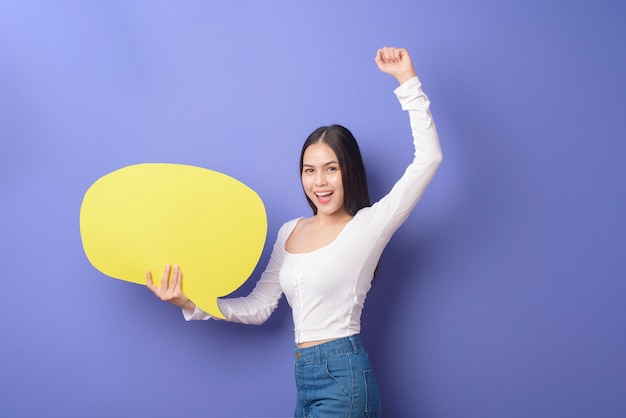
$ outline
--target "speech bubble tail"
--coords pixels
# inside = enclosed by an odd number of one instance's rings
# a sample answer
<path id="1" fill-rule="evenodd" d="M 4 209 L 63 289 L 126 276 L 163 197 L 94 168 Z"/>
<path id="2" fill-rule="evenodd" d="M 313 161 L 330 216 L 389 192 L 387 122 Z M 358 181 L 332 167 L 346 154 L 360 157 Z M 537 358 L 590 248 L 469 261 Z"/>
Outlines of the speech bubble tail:
<path id="1" fill-rule="evenodd" d="M 195 304 L 202 310 L 215 318 L 225 320 L 224 316 L 221 312 L 217 303 L 217 299 L 214 299 L 210 301 L 203 301 L 199 304 Z M 196 303 L 195 301 L 192 302 Z"/>

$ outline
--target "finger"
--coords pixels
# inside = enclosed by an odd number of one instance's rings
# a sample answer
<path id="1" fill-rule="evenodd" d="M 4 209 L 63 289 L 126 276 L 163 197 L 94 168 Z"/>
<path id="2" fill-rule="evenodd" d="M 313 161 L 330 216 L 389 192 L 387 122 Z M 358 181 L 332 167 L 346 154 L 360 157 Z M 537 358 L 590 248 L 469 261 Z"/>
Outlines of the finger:
<path id="1" fill-rule="evenodd" d="M 182 272 L 180 268 L 176 265 L 174 269 L 173 282 L 172 284 L 175 290 L 180 290 L 182 285 Z"/>
<path id="2" fill-rule="evenodd" d="M 375 60 L 375 62 L 379 65 L 381 65 L 383 63 L 382 54 L 382 50 L 380 49 L 378 49 L 376 53 Z"/>
<path id="3" fill-rule="evenodd" d="M 178 278 L 180 270 L 175 265 L 172 271 L 172 273 L 169 279 L 169 283 L 167 288 L 165 292 L 162 292 L 162 299 L 165 300 L 170 301 L 174 299 L 179 295 L 180 291 L 179 278 Z"/>
<path id="4" fill-rule="evenodd" d="M 180 291 L 180 269 L 176 265 L 173 270 L 171 278 L 170 277 L 169 287 L 167 291 L 167 299 L 171 299 L 176 297 Z"/>
<path id="5" fill-rule="evenodd" d="M 407 50 L 403 48 L 398 48 L 397 54 L 398 52 L 398 59 L 401 61 L 410 60 L 410 58 Z"/>
<path id="6" fill-rule="evenodd" d="M 379 52 L 381 61 L 384 63 L 388 62 L 389 58 L 389 54 L 388 47 L 384 47 L 379 50 Z"/>
<path id="7" fill-rule="evenodd" d="M 396 62 L 398 58 L 397 49 L 398 48 L 390 47 L 387 47 L 383 48 L 383 56 L 386 61 L 392 63 Z"/>
<path id="8" fill-rule="evenodd" d="M 157 287 L 154 285 L 152 277 L 151 271 L 147 271 L 146 274 L 146 284 L 148 288 L 154 292 L 154 291 Z"/>
<path id="9" fill-rule="evenodd" d="M 401 52 L 399 48 L 389 48 L 388 52 L 390 61 L 394 63 L 397 63 L 401 61 L 402 55 L 401 57 Z"/>
<path id="10" fill-rule="evenodd" d="M 158 287 L 154 285 L 152 278 L 151 272 L 147 270 L 146 275 L 146 285 L 150 291 L 151 290 L 157 297 L 160 297 L 159 291 Z"/>
<path id="11" fill-rule="evenodd" d="M 168 282 L 171 270 L 171 266 L 170 264 L 166 264 L 161 281 L 161 287 L 162 291 L 167 289 L 168 287 Z"/>

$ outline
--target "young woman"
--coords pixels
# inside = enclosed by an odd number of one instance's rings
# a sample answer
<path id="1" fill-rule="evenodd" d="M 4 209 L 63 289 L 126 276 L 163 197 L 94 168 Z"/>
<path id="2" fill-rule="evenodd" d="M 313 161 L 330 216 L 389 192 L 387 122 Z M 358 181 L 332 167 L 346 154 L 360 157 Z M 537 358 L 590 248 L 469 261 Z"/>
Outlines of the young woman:
<path id="1" fill-rule="evenodd" d="M 279 231 L 268 266 L 250 295 L 242 298 L 220 299 L 218 305 L 226 320 L 250 324 L 262 324 L 272 313 L 284 293 L 292 309 L 295 332 L 295 375 L 298 393 L 295 417 L 379 417 L 381 408 L 378 389 L 368 357 L 359 338 L 361 312 L 381 254 L 392 235 L 406 219 L 426 189 L 442 160 L 438 137 L 429 108 L 429 100 L 423 92 L 408 52 L 400 48 L 383 48 L 377 51 L 375 61 L 382 72 L 392 75 L 400 84 L 395 93 L 404 110 L 408 110 L 415 149 L 414 159 L 389 193 L 370 207 L 364 166 L 358 146 L 352 134 L 346 128 L 336 125 L 318 128 L 308 137 L 303 146 L 300 161 L 302 186 L 314 216 L 295 219 L 284 224 Z M 212 317 L 201 311 L 181 291 L 182 272 L 175 266 L 170 277 L 170 265 L 164 271 L 160 288 L 153 284 L 151 274 L 147 272 L 147 287 L 159 298 L 181 307 L 186 320 L 207 319 Z"/>

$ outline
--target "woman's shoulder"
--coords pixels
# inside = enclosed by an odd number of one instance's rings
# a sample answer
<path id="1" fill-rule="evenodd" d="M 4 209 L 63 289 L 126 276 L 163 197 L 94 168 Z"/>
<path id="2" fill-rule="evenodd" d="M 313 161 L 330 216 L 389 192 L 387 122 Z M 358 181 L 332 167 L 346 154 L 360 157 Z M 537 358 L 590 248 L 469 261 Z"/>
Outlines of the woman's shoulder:
<path id="1" fill-rule="evenodd" d="M 283 223 L 283 224 L 280 229 L 293 229 L 295 226 L 300 220 L 306 219 L 308 218 L 302 217 L 298 217 Z"/>
<path id="2" fill-rule="evenodd" d="M 280 239 L 284 237 L 285 240 L 293 231 L 298 223 L 301 219 L 307 219 L 303 217 L 299 217 L 294 219 L 293 219 L 283 223 L 279 230 L 278 234 L 278 238 Z"/>

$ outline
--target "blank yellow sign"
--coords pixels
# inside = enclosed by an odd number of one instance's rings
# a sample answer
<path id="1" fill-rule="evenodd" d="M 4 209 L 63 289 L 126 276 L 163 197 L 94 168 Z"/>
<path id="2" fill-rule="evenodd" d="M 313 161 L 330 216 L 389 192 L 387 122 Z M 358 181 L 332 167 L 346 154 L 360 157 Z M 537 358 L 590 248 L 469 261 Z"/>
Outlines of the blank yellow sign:
<path id="1" fill-rule="evenodd" d="M 242 183 L 224 174 L 198 167 L 174 164 L 139 164 L 117 170 L 97 180 L 85 193 L 80 212 L 80 228 L 83 246 L 87 257 L 94 267 L 110 277 L 144 285 L 146 270 L 152 271 L 155 284 L 159 286 L 161 274 L 166 264 L 179 265 L 183 273 L 183 291 L 202 310 L 218 318 L 223 318 L 215 299 L 232 293 L 245 282 L 257 264 L 264 246 L 267 230 L 267 219 L 263 202 L 254 191 Z"/>

